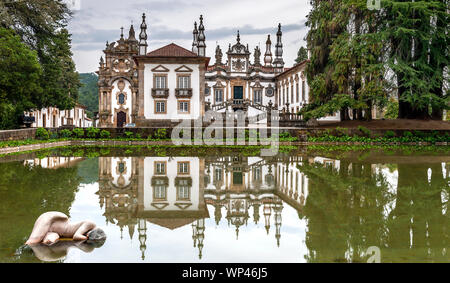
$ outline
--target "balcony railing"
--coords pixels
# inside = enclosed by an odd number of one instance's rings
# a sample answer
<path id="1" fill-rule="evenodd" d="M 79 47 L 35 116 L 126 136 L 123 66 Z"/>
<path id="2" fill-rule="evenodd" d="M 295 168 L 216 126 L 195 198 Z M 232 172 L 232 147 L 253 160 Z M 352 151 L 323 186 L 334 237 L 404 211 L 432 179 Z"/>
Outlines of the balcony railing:
<path id="1" fill-rule="evenodd" d="M 192 89 L 190 88 L 176 88 L 175 91 L 175 96 L 178 98 L 188 98 L 192 97 Z"/>
<path id="2" fill-rule="evenodd" d="M 157 98 L 167 98 L 169 95 L 169 89 L 167 88 L 152 88 L 152 97 Z"/>

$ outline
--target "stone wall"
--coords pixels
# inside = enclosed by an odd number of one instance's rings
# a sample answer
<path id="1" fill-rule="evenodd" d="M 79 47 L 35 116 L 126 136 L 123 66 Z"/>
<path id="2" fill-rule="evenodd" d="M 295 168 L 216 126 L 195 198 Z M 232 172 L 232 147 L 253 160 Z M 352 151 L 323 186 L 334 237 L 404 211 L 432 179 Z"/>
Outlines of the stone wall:
<path id="1" fill-rule="evenodd" d="M 28 128 L 26 129 L 6 130 L 4 130 L 0 131 L 0 141 L 19 140 L 34 139 L 36 131 L 36 128 Z"/>
<path id="2" fill-rule="evenodd" d="M 162 128 L 156 127 L 148 127 L 144 128 L 100 128 L 100 130 L 108 130 L 111 134 L 111 138 L 115 138 L 126 137 L 125 132 L 132 132 L 134 138 L 138 134 L 145 139 L 150 136 L 155 138 L 155 133 Z M 306 141 L 307 136 L 320 136 L 329 131 L 330 134 L 337 135 L 337 129 L 300 128 L 283 128 L 279 130 L 280 133 L 287 132 L 293 137 L 297 137 L 301 141 Z M 29 129 L 24 129 L 0 131 L 0 141 L 35 139 L 36 128 L 31 128 Z M 370 129 L 371 137 L 384 136 L 388 129 Z M 364 136 L 364 133 L 357 129 L 347 129 L 346 134 L 351 136 L 355 135 Z M 437 132 L 442 135 L 450 132 L 449 130 L 420 130 L 420 132 L 425 133 Z M 396 136 L 402 136 L 404 132 L 409 131 L 414 133 L 414 130 L 392 130 Z M 167 138 L 171 138 L 172 128 L 170 127 L 165 127 L 167 134 Z M 62 128 L 51 128 L 53 129 L 47 129 L 52 133 L 62 131 Z M 191 128 L 191 137 L 194 138 L 194 128 Z M 226 128 L 223 131 L 223 137 L 226 138 Z M 205 127 L 201 129 L 202 136 L 205 131 Z M 257 128 L 245 128 L 249 131 Z M 236 128 L 234 134 L 236 137 Z M 268 131 L 270 137 L 270 128 Z"/>

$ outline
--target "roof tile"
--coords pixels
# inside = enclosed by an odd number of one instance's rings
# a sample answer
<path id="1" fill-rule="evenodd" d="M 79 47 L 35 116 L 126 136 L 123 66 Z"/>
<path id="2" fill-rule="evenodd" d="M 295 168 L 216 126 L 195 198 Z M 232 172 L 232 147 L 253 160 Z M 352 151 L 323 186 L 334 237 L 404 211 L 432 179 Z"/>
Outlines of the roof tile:
<path id="1" fill-rule="evenodd" d="M 165 46 L 161 48 L 155 50 L 147 54 L 147 57 L 198 57 L 198 55 L 188 50 L 173 43 L 170 44 Z"/>

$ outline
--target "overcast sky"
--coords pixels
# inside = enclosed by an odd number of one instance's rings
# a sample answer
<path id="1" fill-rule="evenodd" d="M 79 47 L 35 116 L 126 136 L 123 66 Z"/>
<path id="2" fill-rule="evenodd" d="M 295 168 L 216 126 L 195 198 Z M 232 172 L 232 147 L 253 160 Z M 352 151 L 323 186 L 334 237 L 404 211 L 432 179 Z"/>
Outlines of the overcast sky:
<path id="1" fill-rule="evenodd" d="M 268 34 L 271 34 L 273 54 L 278 23 L 282 24 L 284 52 L 283 56 L 286 68 L 292 66 L 301 45 L 306 46 L 304 40 L 307 30 L 305 25 L 306 17 L 310 9 L 309 0 L 159 0 L 80 0 L 74 10 L 74 16 L 69 25 L 69 29 L 72 34 L 72 48 L 78 72 L 93 72 L 97 70 L 100 57 L 107 41 L 111 42 L 116 41 L 120 38 L 120 28 L 124 26 L 124 33 L 127 37 L 131 23 L 135 24 L 136 38 L 139 34 L 142 12 L 147 14 L 149 52 L 173 42 L 191 51 L 192 43 L 192 33 L 194 21 L 199 21 L 199 16 L 203 14 L 207 49 L 207 56 L 212 58 L 211 64 L 215 63 L 214 54 L 217 42 L 221 47 L 225 56 L 229 42 L 233 45 L 236 41 L 236 32 L 240 29 L 241 43 L 248 44 L 253 57 L 253 50 L 259 44 L 264 55 L 265 49 L 265 43 Z"/>

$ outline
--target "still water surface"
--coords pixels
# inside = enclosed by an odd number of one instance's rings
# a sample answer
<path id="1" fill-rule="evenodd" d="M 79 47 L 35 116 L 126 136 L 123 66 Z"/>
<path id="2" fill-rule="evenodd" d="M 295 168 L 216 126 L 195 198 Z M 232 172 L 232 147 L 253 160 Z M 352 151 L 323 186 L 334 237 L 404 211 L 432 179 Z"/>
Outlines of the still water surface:
<path id="1" fill-rule="evenodd" d="M 450 216 L 449 205 L 450 155 L 423 155 L 413 156 L 398 152 L 386 154 L 372 153 L 363 157 L 359 152 L 336 156 L 328 154 L 283 154 L 269 158 L 239 154 L 184 156 L 150 156 L 127 153 L 102 154 L 97 157 L 49 157 L 25 156 L 14 161 L 0 163 L 0 262 L 36 262 L 45 261 L 68 262 L 367 262 L 373 254 L 373 249 L 378 250 L 380 262 L 450 262 Z M 23 247 L 37 217 L 45 211 L 60 211 L 67 214 L 73 221 L 92 220 L 105 231 L 108 237 L 103 246 L 96 248 L 65 242 L 33 252 Z"/>

